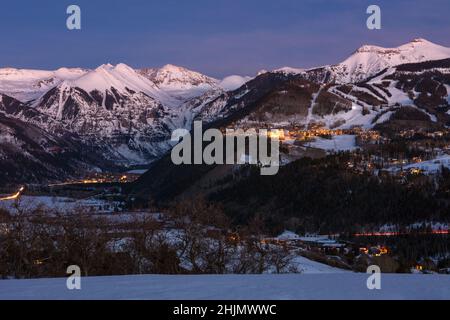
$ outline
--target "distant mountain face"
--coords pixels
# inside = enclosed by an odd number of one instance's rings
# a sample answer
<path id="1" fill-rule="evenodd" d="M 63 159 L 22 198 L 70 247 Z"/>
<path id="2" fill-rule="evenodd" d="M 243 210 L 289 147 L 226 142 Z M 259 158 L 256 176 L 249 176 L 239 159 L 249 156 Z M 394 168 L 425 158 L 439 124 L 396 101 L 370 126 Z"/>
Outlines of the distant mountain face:
<path id="1" fill-rule="evenodd" d="M 63 81 L 80 77 L 88 71 L 80 68 L 61 68 L 55 71 L 35 70 L 8 68 L 0 69 L 0 93 L 2 93 L 12 97 L 22 102 L 27 102 L 36 99 L 49 90 Z"/>
<path id="2" fill-rule="evenodd" d="M 153 69 L 141 69 L 137 72 L 142 75 L 157 85 L 161 89 L 181 101 L 185 101 L 199 96 L 210 90 L 215 90 L 219 88 L 219 81 L 194 71 L 192 71 L 182 67 L 171 65 L 166 65 L 161 68 Z"/>
<path id="3" fill-rule="evenodd" d="M 152 69 L 134 69 L 124 64 L 113 65 L 107 64 L 92 70 L 63 68 L 53 71 L 24 70 L 8 68 L 0 70 L 0 112 L 11 121 L 17 121 L 35 126 L 57 141 L 64 136 L 72 136 L 80 148 L 95 149 L 95 159 L 101 158 L 122 165 L 149 163 L 171 149 L 170 136 L 173 129 L 183 127 L 189 129 L 193 120 L 198 119 L 211 123 L 261 127 L 282 127 L 294 124 L 307 127 L 313 124 L 334 128 L 360 126 L 365 128 L 384 127 L 389 123 L 404 124 L 403 118 L 417 117 L 422 125 L 449 125 L 450 64 L 450 49 L 436 45 L 423 39 L 417 39 L 405 45 L 390 49 L 373 46 L 363 46 L 341 64 L 311 69 L 284 68 L 270 72 L 264 71 L 254 78 L 233 76 L 218 80 L 184 68 L 171 65 Z M 88 161 L 90 166 L 97 161 Z"/>

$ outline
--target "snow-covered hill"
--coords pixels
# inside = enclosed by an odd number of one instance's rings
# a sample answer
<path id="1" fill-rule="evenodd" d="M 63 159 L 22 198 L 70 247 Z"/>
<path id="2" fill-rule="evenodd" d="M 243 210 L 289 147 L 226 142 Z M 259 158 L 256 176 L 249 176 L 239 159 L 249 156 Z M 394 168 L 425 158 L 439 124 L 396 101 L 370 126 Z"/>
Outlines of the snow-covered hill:
<path id="1" fill-rule="evenodd" d="M 247 76 L 232 75 L 232 76 L 225 77 L 225 78 L 220 81 L 219 86 L 226 91 L 230 91 L 235 90 L 239 88 L 246 83 L 252 79 L 254 78 Z"/>
<path id="2" fill-rule="evenodd" d="M 368 290 L 367 281 L 369 275 L 361 273 L 320 273 L 322 274 L 240 275 L 150 275 L 95 277 L 81 277 L 81 290 L 68 290 L 66 286 L 66 278 L 21 280 L 0 280 L 0 299 L 108 299 L 116 299 L 197 300 L 301 300 L 305 299 L 362 300 L 385 300 L 450 299 L 450 275 L 391 274 L 381 274 L 381 290 Z"/>

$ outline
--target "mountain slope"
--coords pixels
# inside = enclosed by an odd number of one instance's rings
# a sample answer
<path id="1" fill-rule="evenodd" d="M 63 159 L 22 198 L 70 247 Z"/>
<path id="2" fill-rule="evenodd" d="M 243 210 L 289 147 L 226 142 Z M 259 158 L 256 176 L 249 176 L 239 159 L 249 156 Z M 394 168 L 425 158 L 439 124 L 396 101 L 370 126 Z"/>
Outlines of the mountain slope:
<path id="1" fill-rule="evenodd" d="M 392 113 L 403 106 L 416 108 L 433 122 L 440 125 L 449 124 L 450 81 L 450 59 L 444 59 L 396 66 L 385 69 L 375 77 L 370 77 L 364 82 L 341 84 L 319 77 L 319 70 L 303 73 L 282 72 L 278 71 L 265 73 L 248 82 L 238 89 L 228 92 L 219 92 L 215 95 L 206 95 L 190 101 L 188 109 L 194 114 L 194 118 L 208 122 L 233 117 L 234 125 L 239 127 L 258 127 L 262 125 L 274 128 L 296 125 L 305 127 L 316 125 L 332 128 L 348 128 L 359 126 L 368 129 L 387 120 Z"/>
<path id="2" fill-rule="evenodd" d="M 169 108 L 177 102 L 166 93 L 162 91 L 153 83 L 123 63 L 115 66 L 109 65 L 103 65 L 74 80 L 66 80 L 43 95 L 33 106 L 40 112 L 57 121 L 57 125 L 41 123 L 41 126 L 53 132 L 62 128 L 75 133 L 92 143 L 100 143 L 108 145 L 108 153 L 106 157 L 130 163 L 145 163 L 157 156 L 161 152 L 160 147 L 164 150 L 170 147 L 167 143 L 172 127 L 171 119 L 177 117 Z"/>
<path id="3" fill-rule="evenodd" d="M 309 80 L 306 74 L 271 72 L 262 74 L 235 91 L 225 92 L 218 96 L 206 97 L 197 101 L 189 108 L 197 113 L 194 118 L 204 122 L 204 130 L 208 127 L 221 128 L 229 127 L 238 128 L 291 128 L 324 127 L 334 129 L 338 128 L 343 129 L 357 127 L 368 129 L 376 128 L 385 131 L 405 130 L 406 129 L 430 131 L 439 130 L 450 124 L 450 59 L 402 65 L 390 68 L 381 74 L 364 83 L 351 84 L 319 83 Z M 130 191 L 135 199 L 147 201 L 150 194 L 153 200 L 165 201 L 183 193 L 212 172 L 215 166 L 198 165 L 194 166 L 186 165 L 174 166 L 170 157 L 166 156 L 154 163 L 150 169 L 135 182 Z"/>
<path id="4" fill-rule="evenodd" d="M 80 172 L 99 169 L 110 170 L 117 170 L 118 166 L 104 158 L 95 148 L 91 148 L 85 145 L 76 136 L 67 132 L 58 136 L 49 133 L 34 125 L 6 115 L 0 112 L 0 167 L 0 180 L 2 185 L 9 183 L 23 183 L 52 181 L 65 179 L 69 177 L 78 176 Z"/>

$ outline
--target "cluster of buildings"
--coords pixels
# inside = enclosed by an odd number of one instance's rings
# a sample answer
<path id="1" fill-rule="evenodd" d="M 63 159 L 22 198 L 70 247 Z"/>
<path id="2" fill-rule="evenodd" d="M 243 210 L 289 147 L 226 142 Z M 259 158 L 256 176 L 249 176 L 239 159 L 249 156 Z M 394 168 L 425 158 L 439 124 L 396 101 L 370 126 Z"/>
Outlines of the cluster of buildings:
<path id="1" fill-rule="evenodd" d="M 286 231 L 275 238 L 267 238 L 262 240 L 262 243 L 285 246 L 291 249 L 299 249 L 306 253 L 315 253 L 325 257 L 341 258 L 349 254 L 356 256 L 362 255 L 366 255 L 370 257 L 377 257 L 390 254 L 391 250 L 387 247 L 379 244 L 367 246 L 368 245 L 362 245 L 356 242 L 344 241 L 339 239 L 339 235 L 310 235 L 300 236 L 290 231 Z"/>
<path id="2" fill-rule="evenodd" d="M 99 173 L 95 172 L 97 173 L 92 173 L 88 175 L 82 179 L 78 180 L 71 180 L 61 183 L 57 183 L 49 185 L 50 187 L 65 186 L 85 184 L 86 185 L 100 184 L 121 183 L 127 183 L 132 182 L 136 180 L 140 177 L 140 174 L 134 173 L 125 173 L 127 174 L 119 173 L 115 173 L 105 172 Z"/>
<path id="3" fill-rule="evenodd" d="M 120 173 L 111 173 L 107 172 L 103 173 L 94 173 L 86 177 L 83 181 L 83 183 L 125 183 L 132 182 L 138 179 L 140 175 L 141 174 L 127 173 L 126 174 Z"/>
<path id="4" fill-rule="evenodd" d="M 398 133 L 398 137 L 399 136 L 403 138 L 412 138 L 417 136 L 418 135 L 425 137 L 434 139 L 444 137 L 448 135 L 450 133 L 447 131 L 438 130 L 436 131 L 418 131 L 413 129 L 409 129 L 407 130 L 403 130 Z"/>
<path id="5" fill-rule="evenodd" d="M 362 130 L 358 132 L 356 136 L 356 140 L 358 145 L 376 144 L 380 144 L 389 143 L 390 139 L 381 135 L 379 131 L 373 130 Z"/>

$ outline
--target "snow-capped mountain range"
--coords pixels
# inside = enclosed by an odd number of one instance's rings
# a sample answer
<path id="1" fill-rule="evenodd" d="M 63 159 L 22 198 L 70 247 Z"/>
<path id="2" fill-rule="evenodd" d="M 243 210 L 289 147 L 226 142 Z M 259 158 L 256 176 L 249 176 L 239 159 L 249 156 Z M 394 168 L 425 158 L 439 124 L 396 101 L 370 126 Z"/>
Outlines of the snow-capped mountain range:
<path id="1" fill-rule="evenodd" d="M 49 90 L 65 82 L 70 86 L 77 86 L 88 91 L 105 89 L 110 87 L 135 89 L 152 94 L 159 95 L 165 103 L 171 106 L 178 105 L 191 98 L 197 97 L 210 90 L 222 89 L 227 90 L 234 90 L 252 78 L 235 75 L 227 77 L 221 81 L 182 67 L 171 65 L 166 65 L 160 68 L 151 68 L 133 69 L 125 64 L 121 63 L 115 66 L 108 64 L 104 64 L 93 70 L 80 68 L 60 68 L 53 71 L 9 68 L 0 68 L 0 92 L 25 103 L 38 99 Z"/>
<path id="2" fill-rule="evenodd" d="M 371 45 L 363 45 L 341 63 L 310 69 L 306 69 L 287 67 L 275 70 L 275 71 L 294 74 L 306 73 L 319 70 L 329 72 L 329 79 L 341 83 L 354 83 L 368 78 L 378 73 L 387 68 L 408 63 L 415 63 L 432 60 L 438 60 L 445 59 L 450 57 L 450 48 L 439 45 L 422 38 L 417 38 L 403 45 L 393 48 L 387 48 Z"/>
<path id="3" fill-rule="evenodd" d="M 305 124 L 322 121 L 326 126 L 347 125 L 369 125 L 382 112 L 375 107 L 397 103 L 420 108 L 433 119 L 442 120 L 434 114 L 432 108 L 423 108 L 424 98 L 420 94 L 420 88 L 409 88 L 396 78 L 399 72 L 397 67 L 408 63 L 418 63 L 450 58 L 450 48 L 443 47 L 423 39 L 416 39 L 395 49 L 364 45 L 341 63 L 312 69 L 284 68 L 268 72 L 261 72 L 255 77 L 230 76 L 220 80 L 178 66 L 168 65 L 158 68 L 134 69 L 123 63 L 115 65 L 105 64 L 94 69 L 72 68 L 62 68 L 52 71 L 6 68 L 0 69 L 0 110 L 4 117 L 29 124 L 55 137 L 47 141 L 59 141 L 60 137 L 70 135 L 82 145 L 88 146 L 107 160 L 126 165 L 149 163 L 171 148 L 169 141 L 172 130 L 181 127 L 189 128 L 193 119 L 197 118 L 209 122 L 231 116 L 238 110 L 256 105 L 262 109 L 256 113 L 248 114 L 239 120 L 257 124 L 261 122 L 274 124 L 291 121 Z M 442 80 L 439 86 L 431 86 L 443 93 L 438 99 L 448 99 L 450 84 Z M 11 137 L 8 143 L 13 143 L 15 130 L 5 130 Z"/>
<path id="4" fill-rule="evenodd" d="M 52 71 L 6 68 L 0 69 L 0 111 L 7 116 L 40 128 L 57 138 L 68 133 L 76 135 L 80 141 L 90 148 L 95 147 L 102 156 L 119 164 L 127 165 L 148 163 L 172 147 L 168 140 L 173 129 L 187 126 L 192 118 L 189 110 L 182 106 L 189 100 L 200 97 L 204 94 L 214 96 L 224 93 L 226 89 L 235 89 L 250 78 L 232 76 L 233 81 L 226 80 L 224 88 L 221 81 L 181 67 L 170 65 L 159 68 L 134 69 L 121 63 L 116 65 L 104 64 L 94 69 L 62 68 Z M 4 133 L 14 135 L 14 129 Z M 13 136 L 8 142 L 15 141 Z"/>

